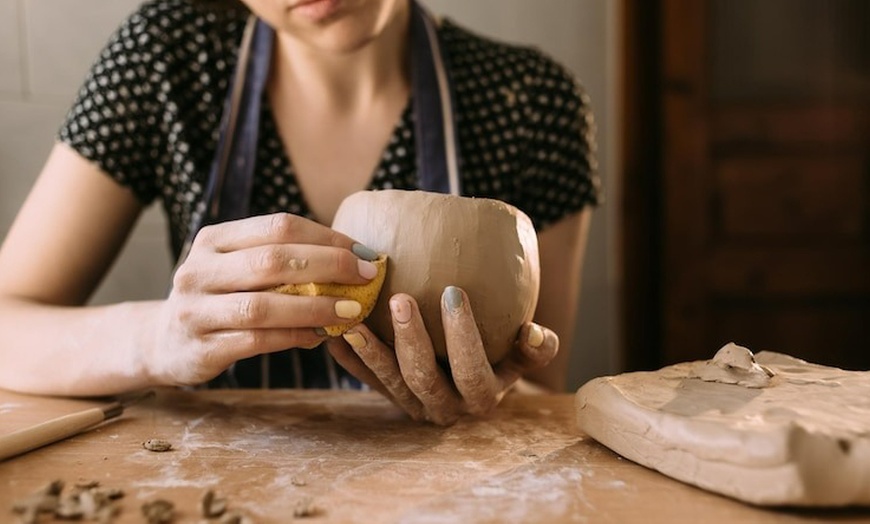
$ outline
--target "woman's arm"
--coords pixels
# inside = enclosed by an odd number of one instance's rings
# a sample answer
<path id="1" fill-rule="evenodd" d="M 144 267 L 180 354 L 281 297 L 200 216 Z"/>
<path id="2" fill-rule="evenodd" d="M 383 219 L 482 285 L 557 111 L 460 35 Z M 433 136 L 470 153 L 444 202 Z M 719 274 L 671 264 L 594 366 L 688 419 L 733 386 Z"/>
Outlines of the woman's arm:
<path id="1" fill-rule="evenodd" d="M 107 395 L 154 385 L 196 384 L 209 380 L 241 358 L 292 347 L 312 347 L 324 339 L 317 327 L 339 324 L 352 316 L 349 301 L 327 297 L 298 297 L 264 291 L 278 284 L 322 281 L 352 284 L 367 283 L 378 270 L 354 253 L 367 254 L 351 239 L 304 218 L 286 214 L 267 215 L 208 226 L 197 235 L 188 257 L 175 274 L 173 288 L 166 300 L 88 307 L 83 306 L 118 253 L 142 208 L 133 195 L 65 145 L 57 145 L 0 250 L 0 387 L 30 393 L 72 395 Z"/>
<path id="2" fill-rule="evenodd" d="M 535 322 L 554 331 L 559 336 L 559 351 L 553 360 L 545 367 L 526 374 L 528 380 L 555 391 L 564 391 L 566 384 L 566 372 L 570 358 L 574 335 L 583 261 L 592 211 L 588 208 L 569 216 L 541 232 L 538 236 L 541 267 L 541 285 L 539 299 L 535 315 Z"/>
<path id="3" fill-rule="evenodd" d="M 135 197 L 65 145 L 57 144 L 0 249 L 0 362 L 0 386 L 24 392 L 63 394 L 100 394 L 141 387 L 147 382 L 137 348 L 146 332 L 139 327 L 149 323 L 156 304 L 146 303 L 93 308 L 75 308 L 86 301 L 115 258 L 142 209 Z"/>

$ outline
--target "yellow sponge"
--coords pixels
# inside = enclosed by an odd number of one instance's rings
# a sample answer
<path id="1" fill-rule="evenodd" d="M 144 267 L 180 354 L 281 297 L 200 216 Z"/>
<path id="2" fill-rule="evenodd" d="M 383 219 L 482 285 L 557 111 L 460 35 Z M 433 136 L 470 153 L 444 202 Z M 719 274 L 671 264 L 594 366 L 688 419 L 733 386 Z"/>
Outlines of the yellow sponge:
<path id="1" fill-rule="evenodd" d="M 372 262 L 378 269 L 377 275 L 368 283 L 360 285 L 326 283 L 288 284 L 272 288 L 271 291 L 300 296 L 328 296 L 356 300 L 361 306 L 361 311 L 359 315 L 343 324 L 323 327 L 329 336 L 339 336 L 365 319 L 372 311 L 376 303 L 385 279 L 387 267 L 387 255 L 381 255 Z"/>

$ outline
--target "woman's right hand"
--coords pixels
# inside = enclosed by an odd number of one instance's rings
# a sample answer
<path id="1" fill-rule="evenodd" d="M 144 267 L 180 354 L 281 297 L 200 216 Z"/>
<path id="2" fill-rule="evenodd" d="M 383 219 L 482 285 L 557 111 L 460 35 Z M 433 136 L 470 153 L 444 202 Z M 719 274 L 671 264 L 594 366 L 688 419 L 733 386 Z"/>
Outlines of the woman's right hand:
<path id="1" fill-rule="evenodd" d="M 316 282 L 323 283 L 364 284 L 376 275 L 377 269 L 371 262 L 377 254 L 346 236 L 310 220 L 294 215 L 281 213 L 237 220 L 204 227 L 196 236 L 187 258 L 175 272 L 172 290 L 160 309 L 153 343 L 147 351 L 145 366 L 155 383 L 170 385 L 190 385 L 202 383 L 213 378 L 239 359 L 294 347 L 313 348 L 327 337 L 322 327 L 341 323 L 358 314 L 360 305 L 353 301 L 321 296 L 315 297 L 292 296 L 268 291 L 272 287 L 284 284 Z"/>

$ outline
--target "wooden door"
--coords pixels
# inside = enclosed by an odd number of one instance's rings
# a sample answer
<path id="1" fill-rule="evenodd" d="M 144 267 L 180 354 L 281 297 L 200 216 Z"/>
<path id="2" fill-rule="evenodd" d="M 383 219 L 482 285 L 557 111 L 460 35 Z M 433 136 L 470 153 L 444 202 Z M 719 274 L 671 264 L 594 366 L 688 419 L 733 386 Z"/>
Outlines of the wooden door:
<path id="1" fill-rule="evenodd" d="M 659 137 L 648 135 L 660 148 L 657 184 L 659 203 L 652 208 L 657 241 L 646 254 L 654 261 L 648 314 L 658 316 L 655 344 L 639 350 L 658 353 L 657 365 L 709 357 L 724 343 L 733 341 L 754 349 L 779 351 L 816 362 L 857 369 L 870 369 L 870 84 L 870 1 L 857 0 L 659 0 L 657 56 L 643 55 L 656 63 L 659 77 L 648 82 L 658 95 L 659 106 L 649 113 L 657 120 Z M 637 199 L 636 182 L 626 170 L 626 196 Z M 649 363 L 628 346 L 628 363 Z"/>

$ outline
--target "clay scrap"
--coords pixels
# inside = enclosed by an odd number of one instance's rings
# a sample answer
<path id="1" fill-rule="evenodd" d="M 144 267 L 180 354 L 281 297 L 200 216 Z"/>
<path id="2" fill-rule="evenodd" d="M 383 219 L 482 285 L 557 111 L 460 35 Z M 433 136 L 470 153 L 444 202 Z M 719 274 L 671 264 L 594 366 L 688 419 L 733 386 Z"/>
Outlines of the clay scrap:
<path id="1" fill-rule="evenodd" d="M 78 483 L 69 490 L 64 490 L 65 483 L 61 480 L 55 480 L 39 490 L 26 499 L 13 504 L 13 512 L 19 516 L 19 522 L 23 524 L 33 524 L 43 521 L 42 516 L 47 515 L 60 520 L 86 520 L 110 524 L 118 514 L 121 509 L 115 502 L 124 496 L 124 491 L 114 488 L 101 488 L 98 481 L 91 481 L 84 483 Z"/>
<path id="2" fill-rule="evenodd" d="M 149 524 L 168 524 L 174 521 L 175 517 L 175 511 L 173 502 L 162 499 L 157 499 L 144 503 L 141 507 L 142 514 L 146 519 Z"/>
<path id="3" fill-rule="evenodd" d="M 654 372 L 638 372 L 593 379 L 579 389 L 575 399 L 579 429 L 622 456 L 684 482 L 756 505 L 809 506 L 870 505 L 870 371 L 850 371 L 814 364 L 779 353 L 763 352 L 754 355 L 747 349 L 729 343 L 710 361 L 680 363 Z"/>
<path id="4" fill-rule="evenodd" d="M 200 508 L 202 516 L 208 519 L 220 517 L 226 512 L 227 506 L 227 502 L 226 498 L 217 496 L 213 490 L 207 490 L 203 496 L 200 503 Z"/>
<path id="5" fill-rule="evenodd" d="M 749 349 L 730 342 L 722 347 L 711 360 L 697 362 L 692 365 L 689 371 L 689 378 L 698 378 L 705 381 L 739 385 L 751 388 L 757 388 L 768 387 L 774 374 L 770 369 L 759 365 Z"/>
<path id="6" fill-rule="evenodd" d="M 126 495 L 122 489 L 101 487 L 99 482 L 94 480 L 78 482 L 71 488 L 65 490 L 65 481 L 55 480 L 24 499 L 16 502 L 12 508 L 20 524 L 37 524 L 47 519 L 67 521 L 93 521 L 109 524 L 121 513 L 121 506 L 116 502 Z M 239 511 L 228 511 L 227 499 L 216 494 L 214 490 L 209 489 L 203 495 L 200 501 L 200 513 L 205 520 L 221 524 L 252 524 L 252 520 Z M 141 504 L 141 513 L 148 524 L 170 524 L 178 520 L 174 502 L 163 499 L 154 499 Z M 294 508 L 294 514 L 299 511 L 308 511 L 303 516 L 315 515 L 319 511 L 312 501 L 307 501 L 302 510 Z"/>
<path id="7" fill-rule="evenodd" d="M 304 518 L 317 516 L 320 512 L 319 508 L 312 497 L 305 497 L 296 501 L 293 508 L 293 518 Z"/>
<path id="8" fill-rule="evenodd" d="M 166 452 L 172 450 L 172 444 L 166 440 L 160 439 L 148 439 L 142 443 L 143 448 L 149 451 L 156 452 Z"/>

